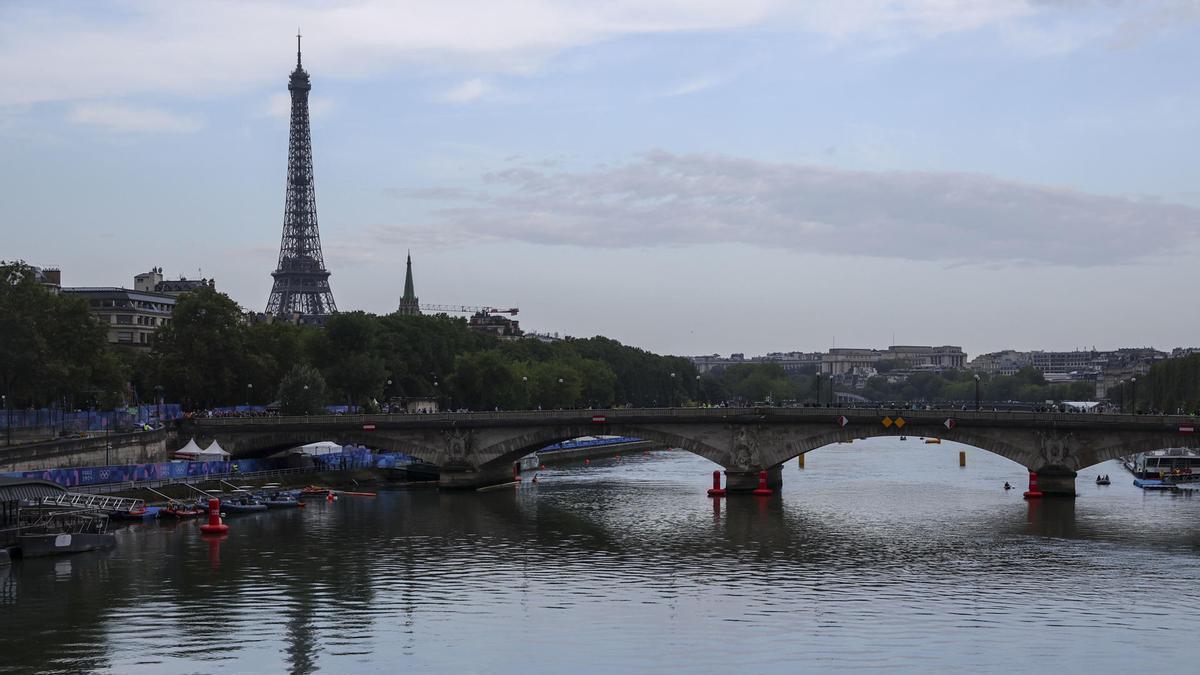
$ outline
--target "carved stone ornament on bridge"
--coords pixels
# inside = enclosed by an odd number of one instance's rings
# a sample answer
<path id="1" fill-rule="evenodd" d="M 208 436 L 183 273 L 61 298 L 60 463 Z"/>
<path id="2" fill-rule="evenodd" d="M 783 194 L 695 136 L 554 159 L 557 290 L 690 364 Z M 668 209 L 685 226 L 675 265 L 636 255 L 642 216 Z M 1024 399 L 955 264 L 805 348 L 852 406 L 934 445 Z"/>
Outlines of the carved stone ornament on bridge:
<path id="1" fill-rule="evenodd" d="M 731 447 L 731 466 L 743 469 L 749 469 L 760 466 L 761 462 L 758 447 L 757 432 L 745 426 L 738 426 L 733 431 Z"/>
<path id="2" fill-rule="evenodd" d="M 1039 432 L 1040 454 L 1046 466 L 1064 467 L 1073 470 L 1078 470 L 1078 461 L 1075 450 L 1078 446 L 1078 442 L 1073 433 L 1049 433 Z"/>
<path id="3" fill-rule="evenodd" d="M 475 466 L 475 460 L 470 431 L 464 431 L 456 429 L 445 432 L 447 465 L 456 466 Z"/>

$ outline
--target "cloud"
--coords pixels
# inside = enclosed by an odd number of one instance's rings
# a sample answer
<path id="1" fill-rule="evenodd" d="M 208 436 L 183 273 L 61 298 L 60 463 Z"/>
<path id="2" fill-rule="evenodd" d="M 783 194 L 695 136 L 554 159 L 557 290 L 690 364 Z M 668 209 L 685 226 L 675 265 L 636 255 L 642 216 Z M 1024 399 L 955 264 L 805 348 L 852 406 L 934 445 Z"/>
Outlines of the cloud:
<path id="1" fill-rule="evenodd" d="M 534 243 L 616 248 L 703 244 L 740 243 L 821 254 L 862 255 L 953 263 L 990 264 L 1024 263 L 1087 266 L 1121 263 L 1196 245 L 1200 228 L 1200 208 L 1092 194 L 1071 189 L 1016 182 L 979 174 L 899 171 L 871 172 L 765 162 L 726 156 L 674 154 L 656 151 L 622 165 L 568 173 L 516 167 L 485 174 L 487 189 L 470 193 L 421 190 L 393 192 L 402 198 L 438 200 L 428 223 L 404 226 L 405 238 L 440 244 L 508 240 Z M 392 228 L 377 228 L 375 237 L 390 241 Z"/>
<path id="2" fill-rule="evenodd" d="M 118 103 L 94 102 L 75 105 L 67 115 L 67 119 L 74 123 L 98 126 L 110 131 L 120 133 L 137 133 L 142 132 L 165 133 L 191 133 L 203 129 L 203 123 L 195 117 L 175 114 L 156 108 L 136 107 Z"/>
<path id="3" fill-rule="evenodd" d="M 438 100 L 450 103 L 468 103 L 479 99 L 492 91 L 492 87 L 488 83 L 481 79 L 475 78 L 464 82 L 444 92 L 438 96 Z"/>
<path id="4" fill-rule="evenodd" d="M 66 4 L 11 0 L 0 5 L 0 105 L 113 98 L 149 93 L 201 98 L 280 82 L 292 64 L 290 26 L 309 27 L 304 44 L 305 64 L 318 64 L 321 77 L 359 77 L 400 68 L 423 68 L 440 72 L 466 70 L 478 73 L 529 73 L 566 50 L 630 36 L 763 29 L 796 31 L 801 38 L 860 52 L 893 53 L 900 47 L 947 34 L 1037 20 L 1044 15 L 1093 18 L 1086 5 L 1045 3 L 1034 0 L 862 0 L 810 0 L 802 4 L 781 0 L 617 0 L 613 2 L 556 2 L 529 0 L 497 3 L 492 0 L 360 0 L 350 3 L 298 3 L 285 0 L 124 0 L 114 12 L 86 3 Z M 1158 30 L 1185 11 L 1154 12 L 1154 8 L 1184 6 L 1183 0 L 1148 0 L 1119 7 L 1118 17 L 1101 18 L 1110 34 L 1122 29 L 1140 35 Z"/>

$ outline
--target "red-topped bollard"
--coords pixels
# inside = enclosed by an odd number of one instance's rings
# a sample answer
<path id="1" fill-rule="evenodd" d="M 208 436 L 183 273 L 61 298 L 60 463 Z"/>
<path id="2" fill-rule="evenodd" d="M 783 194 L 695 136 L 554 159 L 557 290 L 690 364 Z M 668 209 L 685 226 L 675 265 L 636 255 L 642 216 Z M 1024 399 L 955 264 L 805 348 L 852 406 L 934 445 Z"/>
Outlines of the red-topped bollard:
<path id="1" fill-rule="evenodd" d="M 200 526 L 200 529 L 203 534 L 223 534 L 227 533 L 229 529 L 227 525 L 222 522 L 220 515 L 220 501 L 216 498 L 210 498 L 208 503 L 209 517 L 209 522 Z"/>
<path id="2" fill-rule="evenodd" d="M 759 483 L 757 488 L 752 491 L 752 494 L 758 496 L 771 496 L 773 492 L 767 485 L 767 473 L 765 470 L 759 472 Z"/>
<path id="3" fill-rule="evenodd" d="M 1023 495 L 1024 499 L 1039 498 L 1043 497 L 1043 493 L 1040 491 L 1036 472 L 1030 470 L 1029 475 L 1029 489 Z"/>
<path id="4" fill-rule="evenodd" d="M 713 497 L 721 497 L 726 495 L 727 490 L 721 487 L 720 470 L 714 470 L 712 475 L 713 479 L 713 487 L 707 491 L 708 496 Z"/>

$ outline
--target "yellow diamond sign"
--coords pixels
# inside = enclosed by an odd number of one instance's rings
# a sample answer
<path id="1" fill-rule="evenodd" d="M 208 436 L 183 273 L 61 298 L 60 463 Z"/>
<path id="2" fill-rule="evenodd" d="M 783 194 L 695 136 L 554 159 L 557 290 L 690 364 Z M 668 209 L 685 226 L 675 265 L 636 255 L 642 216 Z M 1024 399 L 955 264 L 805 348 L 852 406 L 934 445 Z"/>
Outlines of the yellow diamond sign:
<path id="1" fill-rule="evenodd" d="M 882 423 L 885 428 L 889 427 L 893 424 L 893 420 L 890 417 L 886 416 L 882 419 Z"/>
<path id="2" fill-rule="evenodd" d="M 895 424 L 897 428 L 902 428 L 906 423 L 906 421 L 901 417 L 897 417 L 894 423 Z"/>

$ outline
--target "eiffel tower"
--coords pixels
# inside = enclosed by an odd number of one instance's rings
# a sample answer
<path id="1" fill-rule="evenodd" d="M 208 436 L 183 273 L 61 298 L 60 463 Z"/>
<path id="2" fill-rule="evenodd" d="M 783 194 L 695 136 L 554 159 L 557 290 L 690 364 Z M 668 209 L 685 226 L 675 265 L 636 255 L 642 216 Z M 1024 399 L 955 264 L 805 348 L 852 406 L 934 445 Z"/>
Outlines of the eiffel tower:
<path id="1" fill-rule="evenodd" d="M 290 320 L 297 316 L 303 323 L 321 323 L 325 317 L 337 311 L 328 280 L 330 275 L 323 262 L 316 211 L 308 104 L 308 98 L 311 87 L 308 74 L 301 66 L 300 38 L 297 34 L 297 66 L 290 76 L 288 88 L 291 93 L 291 108 L 287 182 L 284 223 L 277 270 L 271 274 L 275 281 L 265 310 L 268 315 Z"/>

